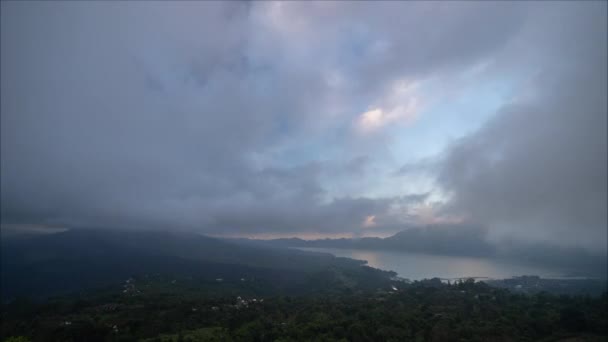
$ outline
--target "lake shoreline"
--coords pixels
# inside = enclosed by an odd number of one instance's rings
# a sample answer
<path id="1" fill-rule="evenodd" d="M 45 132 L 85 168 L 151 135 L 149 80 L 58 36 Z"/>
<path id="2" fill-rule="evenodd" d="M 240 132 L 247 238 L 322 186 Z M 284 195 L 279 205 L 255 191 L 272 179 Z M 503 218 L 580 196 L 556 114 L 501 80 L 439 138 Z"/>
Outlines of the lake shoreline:
<path id="1" fill-rule="evenodd" d="M 365 262 L 363 265 L 383 270 L 396 272 L 399 277 L 410 280 L 418 280 L 436 278 L 446 281 L 454 281 L 467 279 L 492 280 L 503 280 L 528 275 L 535 275 L 544 279 L 563 280 L 601 280 L 605 278 L 588 275 L 584 276 L 574 275 L 568 275 L 571 271 L 526 264 L 512 261 L 492 258 L 453 256 L 448 256 L 409 252 L 330 248 L 306 247 L 290 247 L 290 249 L 296 249 L 310 252 L 331 254 L 337 257 L 344 257 Z"/>

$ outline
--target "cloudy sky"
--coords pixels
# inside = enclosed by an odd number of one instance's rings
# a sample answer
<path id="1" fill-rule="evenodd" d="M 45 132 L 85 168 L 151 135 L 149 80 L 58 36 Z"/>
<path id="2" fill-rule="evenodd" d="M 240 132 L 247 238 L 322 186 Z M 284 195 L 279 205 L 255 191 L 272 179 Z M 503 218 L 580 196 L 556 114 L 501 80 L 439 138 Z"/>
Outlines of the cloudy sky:
<path id="1" fill-rule="evenodd" d="M 1 210 L 3 227 L 35 226 L 149 228 L 192 230 L 214 235 L 264 237 L 385 236 L 417 225 L 482 226 L 488 240 L 499 244 L 513 241 L 540 242 L 605 252 L 607 235 L 607 3 L 602 1 L 566 2 L 344 2 L 33 2 L 1 2 Z"/>

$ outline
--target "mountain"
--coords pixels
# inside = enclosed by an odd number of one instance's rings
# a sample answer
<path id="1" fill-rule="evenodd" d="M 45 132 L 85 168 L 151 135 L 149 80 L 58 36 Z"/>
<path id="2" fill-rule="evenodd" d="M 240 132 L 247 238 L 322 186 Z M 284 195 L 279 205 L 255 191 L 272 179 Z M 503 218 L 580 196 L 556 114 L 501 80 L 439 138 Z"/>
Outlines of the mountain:
<path id="1" fill-rule="evenodd" d="M 329 254 L 308 252 L 280 248 L 237 244 L 192 233 L 152 231 L 76 230 L 19 239 L 2 239 L 2 261 L 1 278 L 3 299 L 22 295 L 41 297 L 113 285 L 135 275 L 154 274 L 182 277 L 196 277 L 202 281 L 214 281 L 218 279 L 236 282 L 245 277 L 256 278 L 258 282 L 266 284 L 269 289 L 288 292 L 306 289 L 316 290 L 320 287 L 309 284 L 313 278 L 321 276 L 346 279 L 343 283 L 374 287 L 376 282 L 381 283 L 394 274 L 362 266 L 365 262 L 344 258 L 338 258 Z"/>
<path id="2" fill-rule="evenodd" d="M 239 239 L 234 241 L 242 244 L 284 247 L 344 248 L 349 249 L 390 250 L 462 256 L 481 256 L 486 257 L 495 256 L 496 252 L 494 247 L 483 239 L 483 235 L 478 229 L 473 227 L 431 226 L 427 227 L 416 227 L 399 232 L 392 236 L 384 238 L 370 237 L 347 239 L 348 238 L 331 239 L 305 240 L 294 238 L 267 240 L 253 240 Z"/>
<path id="3" fill-rule="evenodd" d="M 593 252 L 580 248 L 572 248 L 527 242 L 511 242 L 503 244 L 500 248 L 486 240 L 484 230 L 474 227 L 455 225 L 413 227 L 384 238 L 370 237 L 349 239 L 345 238 L 333 239 L 305 240 L 296 238 L 265 240 L 242 239 L 234 240 L 228 240 L 242 245 L 276 247 L 357 249 L 362 250 L 392 251 L 451 256 L 476 257 L 500 259 L 514 261 L 525 264 L 547 266 L 554 268 L 562 269 L 570 275 L 606 278 L 607 261 L 605 253 Z"/>

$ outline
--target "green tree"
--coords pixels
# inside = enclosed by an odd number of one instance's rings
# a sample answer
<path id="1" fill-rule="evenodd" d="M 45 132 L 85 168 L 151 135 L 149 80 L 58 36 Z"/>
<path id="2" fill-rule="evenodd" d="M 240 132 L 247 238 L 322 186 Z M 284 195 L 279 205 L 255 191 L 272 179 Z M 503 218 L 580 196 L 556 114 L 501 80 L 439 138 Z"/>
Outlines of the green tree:
<path id="1" fill-rule="evenodd" d="M 4 342 L 29 342 L 31 341 L 28 337 L 22 336 L 13 336 L 4 340 Z"/>

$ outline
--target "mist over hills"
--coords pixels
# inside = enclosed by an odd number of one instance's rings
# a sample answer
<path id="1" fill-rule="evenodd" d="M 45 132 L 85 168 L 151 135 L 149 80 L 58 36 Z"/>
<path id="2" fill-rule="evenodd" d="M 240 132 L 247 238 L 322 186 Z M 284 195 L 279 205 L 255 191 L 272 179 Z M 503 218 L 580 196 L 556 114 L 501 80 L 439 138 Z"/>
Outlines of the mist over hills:
<path id="1" fill-rule="evenodd" d="M 2 326 L 0 337 L 31 336 L 33 341 L 113 341 L 118 340 L 185 341 L 265 341 L 290 336 L 295 340 L 319 340 L 318 321 L 328 326 L 326 335 L 353 341 L 364 332 L 367 337 L 363 341 L 390 340 L 409 340 L 413 337 L 445 328 L 458 336 L 470 336 L 471 328 L 484 339 L 499 334 L 521 340 L 522 336 L 542 337 L 549 336 L 605 335 L 605 281 L 582 279 L 560 281 L 535 277 L 521 277 L 495 282 L 458 281 L 450 285 L 437 278 L 411 282 L 400 278 L 394 273 L 365 266 L 364 261 L 335 257 L 331 254 L 298 250 L 286 246 L 328 245 L 359 248 L 404 250 L 418 246 L 417 251 L 431 252 L 433 246 L 442 253 L 456 253 L 460 251 L 440 242 L 447 237 L 436 232 L 406 231 L 385 239 L 375 238 L 306 241 L 297 238 L 265 241 L 242 239 L 228 241 L 185 232 L 75 229 L 47 234 L 29 234 L 2 238 L 1 252 Z M 470 322 L 447 327 L 434 322 L 445 317 L 462 317 Z M 491 252 L 469 246 L 480 257 L 492 257 Z M 539 320 L 545 324 L 531 333 L 525 327 L 538 325 Z M 485 331 L 486 321 L 499 327 L 489 332 Z M 419 327 L 417 318 L 429 324 Z M 447 340 L 423 337 L 418 340 Z M 521 329 L 522 316 L 528 323 Z M 539 312 L 538 303 L 546 303 Z M 469 330 L 457 330 L 466 325 Z"/>
<path id="2" fill-rule="evenodd" d="M 2 239 L 2 264 L 1 274 L 3 299 L 22 295 L 42 297 L 101 287 L 119 283 L 127 278 L 147 274 L 181 277 L 194 277 L 204 282 L 215 283 L 218 278 L 222 283 L 239 281 L 245 278 L 255 278 L 260 289 L 277 293 L 285 292 L 292 293 L 320 290 L 324 283 L 314 276 L 331 278 L 338 274 L 355 287 L 386 281 L 393 273 L 362 266 L 363 262 L 345 258 L 338 258 L 331 255 L 279 248 L 240 245 L 192 233 L 156 231 L 132 231 L 75 229 L 59 233 Z"/>
<path id="3" fill-rule="evenodd" d="M 606 256 L 590 254 L 587 250 L 541 245 L 514 245 L 500 249 L 485 240 L 478 230 L 473 228 L 456 230 L 451 227 L 429 226 L 408 229 L 386 238 L 375 238 L 306 240 L 295 238 L 269 240 L 212 238 L 195 233 L 182 232 L 98 229 L 76 229 L 46 234 L 34 233 L 17 235 L 5 234 L 2 240 L 2 298 L 22 296 L 44 297 L 107 286 L 119 283 L 128 277 L 149 274 L 180 277 L 194 277 L 210 284 L 220 279 L 237 283 L 244 277 L 258 278 L 257 291 L 265 290 L 275 293 L 293 293 L 322 290 L 327 281 L 334 281 L 341 288 L 370 288 L 385 283 L 394 273 L 363 266 L 365 261 L 336 257 L 330 254 L 298 250 L 290 247 L 328 248 L 405 252 L 439 255 L 504 259 L 521 263 L 559 267 L 566 276 L 606 278 Z"/>
<path id="4" fill-rule="evenodd" d="M 447 225 L 412 227 L 385 238 L 371 237 L 307 240 L 296 238 L 287 238 L 266 240 L 244 239 L 234 239 L 234 241 L 244 244 L 284 247 L 329 248 L 409 252 L 451 256 L 479 257 L 505 259 L 522 263 L 557 267 L 566 270 L 567 275 L 586 276 L 606 278 L 607 272 L 606 256 L 599 253 L 593 253 L 586 249 L 535 243 L 514 243 L 498 246 L 489 242 L 485 239 L 483 230 L 472 227 L 456 227 Z"/>

